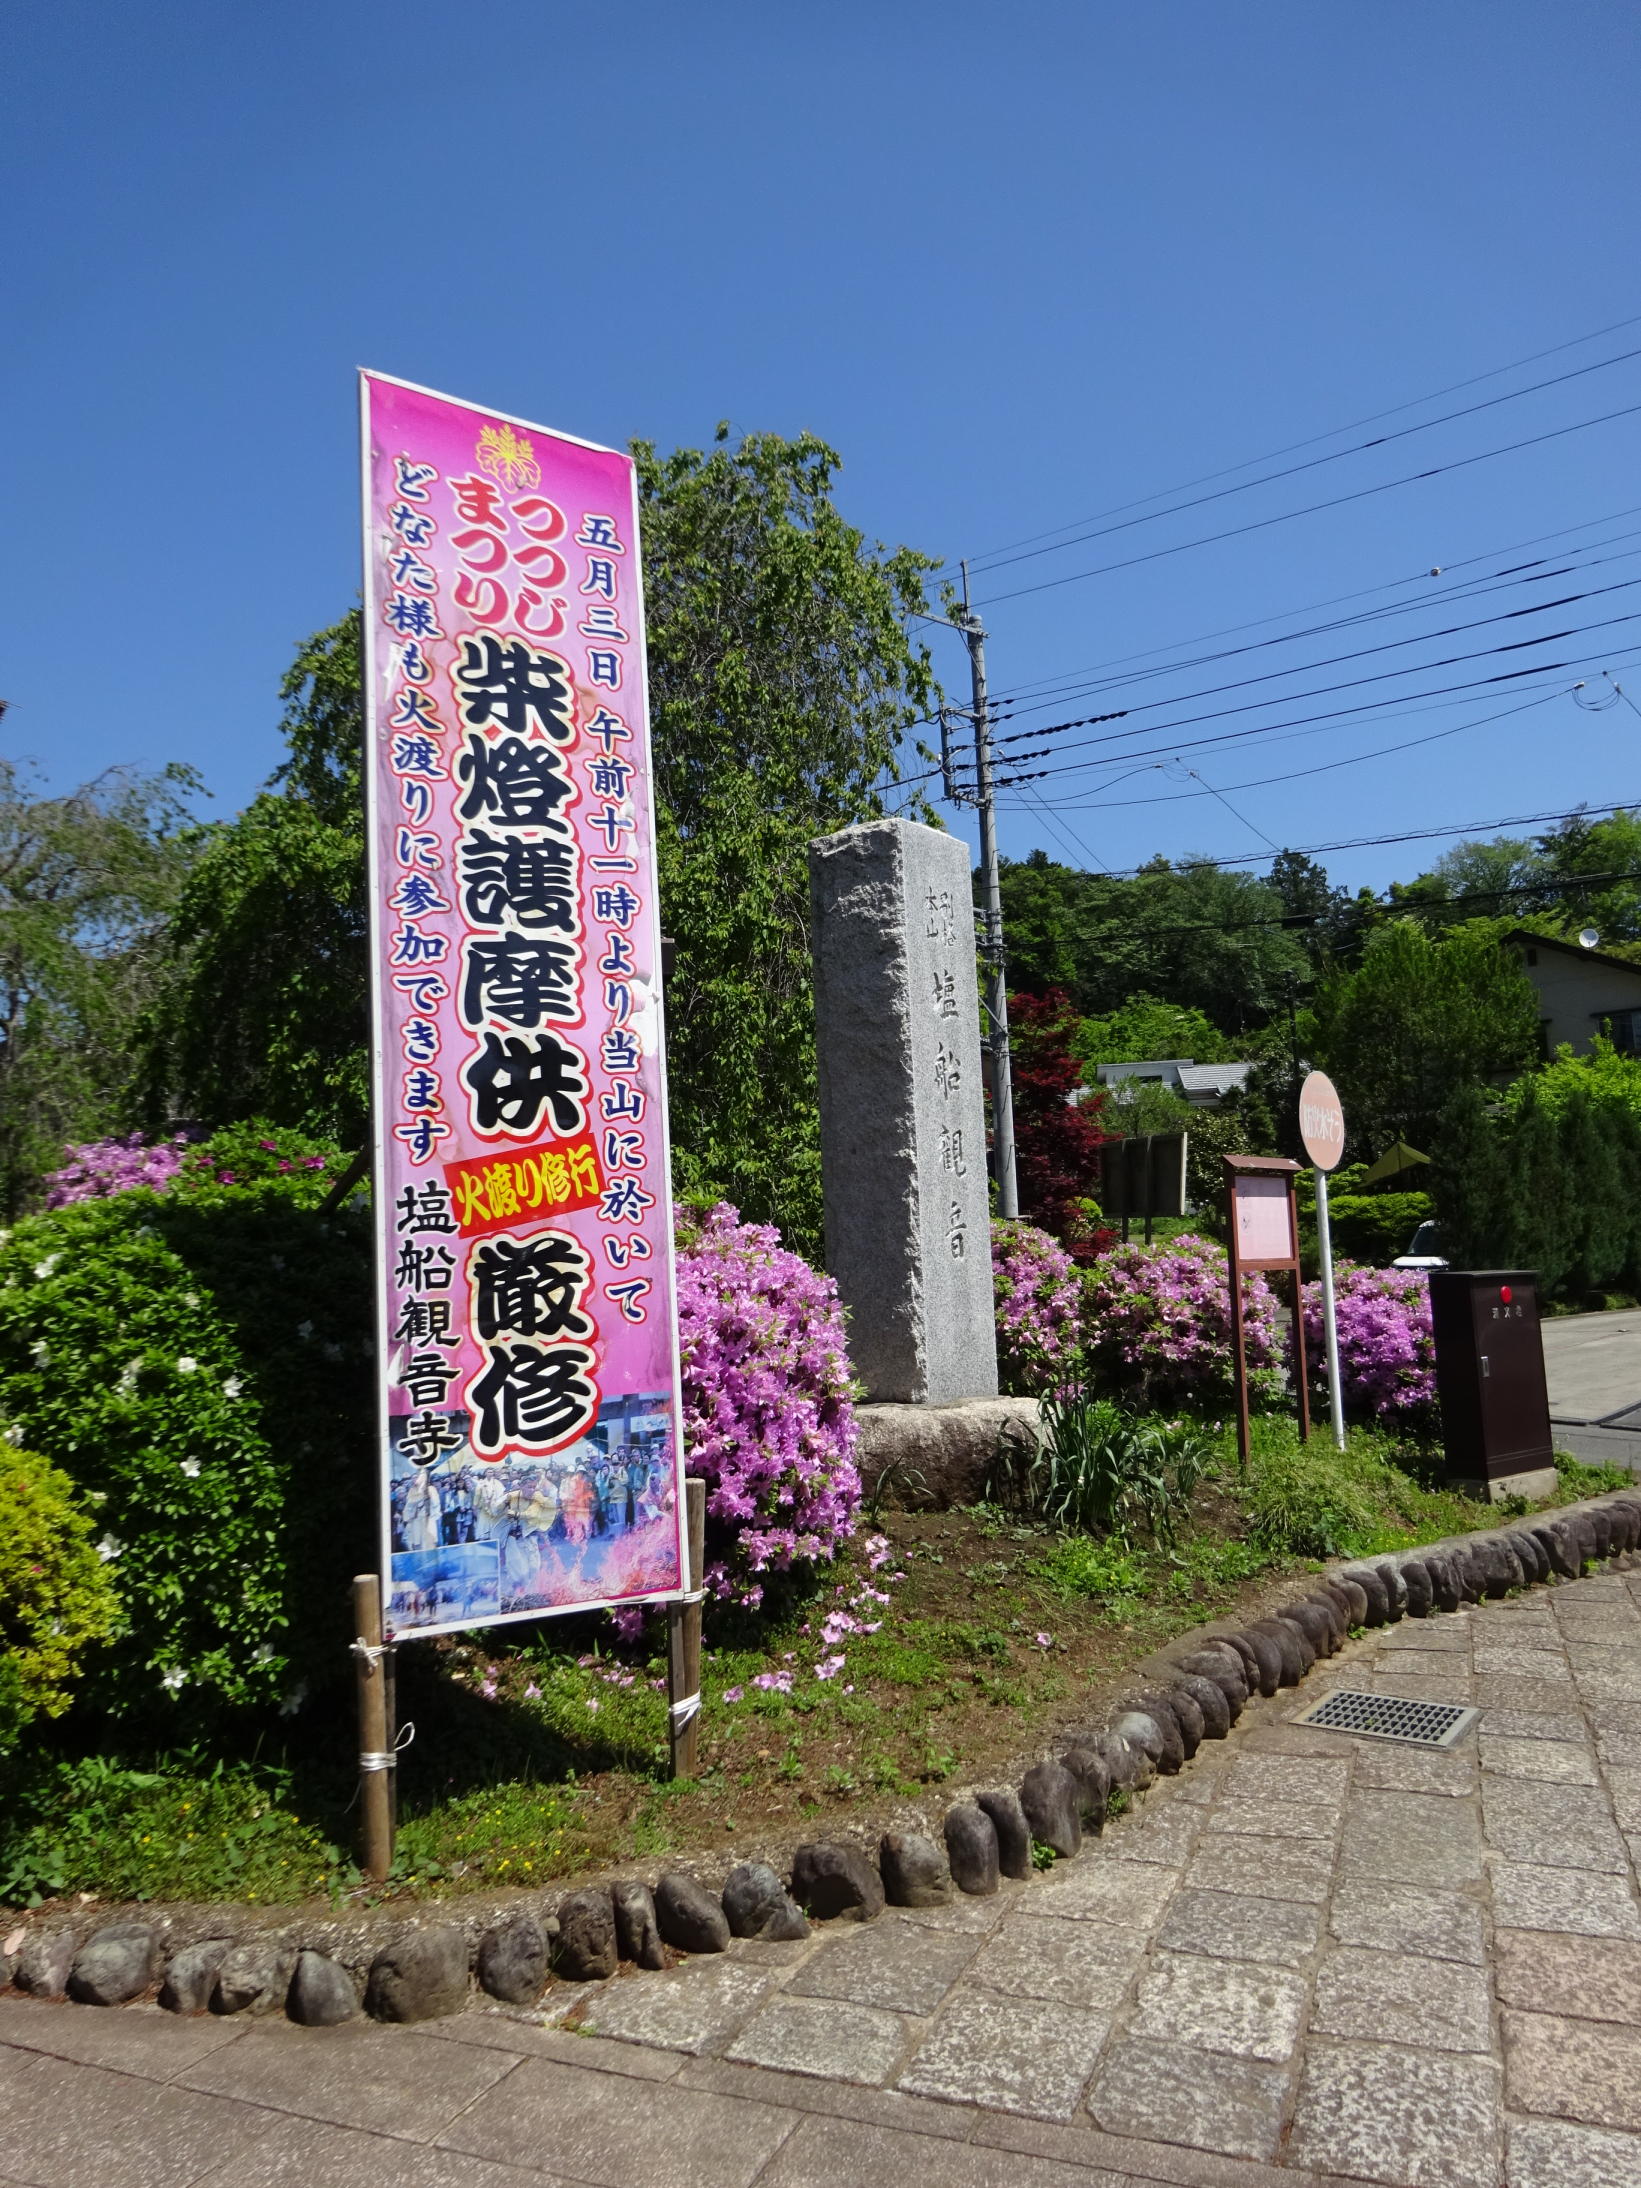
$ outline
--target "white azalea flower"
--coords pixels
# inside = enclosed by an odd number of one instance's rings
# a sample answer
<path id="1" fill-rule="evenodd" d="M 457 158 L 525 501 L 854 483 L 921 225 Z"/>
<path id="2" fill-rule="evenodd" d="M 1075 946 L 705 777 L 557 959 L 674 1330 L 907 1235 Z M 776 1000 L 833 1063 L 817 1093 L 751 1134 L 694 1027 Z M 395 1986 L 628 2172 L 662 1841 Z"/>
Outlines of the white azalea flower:
<path id="1" fill-rule="evenodd" d="M 280 1716 L 285 1717 L 294 1716 L 301 1708 L 307 1696 L 308 1689 L 306 1682 L 300 1682 L 289 1690 L 280 1705 Z"/>
<path id="2" fill-rule="evenodd" d="M 271 1661 L 274 1653 L 271 1644 L 265 1642 L 257 1647 L 253 1655 L 253 1661 L 259 1664 L 263 1664 Z"/>
<path id="3" fill-rule="evenodd" d="M 21 1446 L 24 1440 L 24 1433 L 20 1424 L 13 1424 L 5 1430 L 5 1437 L 7 1441 L 15 1446 Z"/>
<path id="4" fill-rule="evenodd" d="M 181 1356 L 176 1363 L 178 1372 L 184 1374 L 192 1374 L 198 1370 L 198 1362 L 193 1356 Z"/>
<path id="5" fill-rule="evenodd" d="M 137 1379 L 142 1363 L 140 1359 L 133 1359 L 122 1371 L 115 1386 L 117 1395 L 129 1398 L 135 1394 Z"/>
<path id="6" fill-rule="evenodd" d="M 179 1461 L 180 1469 L 185 1476 L 191 1479 L 197 1477 L 201 1470 L 201 1462 L 196 1458 L 190 1457 Z"/>
<path id="7" fill-rule="evenodd" d="M 222 1388 L 225 1396 L 232 1401 L 238 1399 L 243 1389 L 243 1379 L 237 1376 L 232 1376 L 224 1380 Z"/>
<path id="8" fill-rule="evenodd" d="M 162 1675 L 161 1684 L 169 1693 L 176 1694 L 186 1682 L 187 1674 L 179 1667 L 172 1667 Z"/>
<path id="9" fill-rule="evenodd" d="M 183 1295 L 183 1303 L 190 1309 L 196 1309 L 199 1305 L 199 1296 L 191 1291 Z"/>
<path id="10" fill-rule="evenodd" d="M 34 1274 L 37 1279 L 42 1281 L 50 1277 L 62 1259 L 61 1253 L 54 1253 L 35 1265 Z"/>
<path id="11" fill-rule="evenodd" d="M 105 1533 L 96 1545 L 97 1554 L 102 1561 L 109 1562 L 116 1560 L 123 1554 L 124 1545 L 110 1533 Z"/>
<path id="12" fill-rule="evenodd" d="M 297 1335 L 304 1340 L 312 1338 L 314 1326 L 311 1320 L 305 1320 L 297 1326 Z"/>
<path id="13" fill-rule="evenodd" d="M 30 1348 L 31 1357 L 36 1365 L 42 1367 L 48 1364 L 50 1355 L 48 1346 L 45 1340 L 41 1339 L 35 1341 Z"/>

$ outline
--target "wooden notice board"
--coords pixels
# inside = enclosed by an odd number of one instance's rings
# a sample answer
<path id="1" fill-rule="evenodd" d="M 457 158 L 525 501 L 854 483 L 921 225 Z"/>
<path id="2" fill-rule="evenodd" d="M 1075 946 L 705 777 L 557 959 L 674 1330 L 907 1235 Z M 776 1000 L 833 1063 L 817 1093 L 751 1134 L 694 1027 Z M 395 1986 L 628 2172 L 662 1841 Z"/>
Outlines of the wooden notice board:
<path id="1" fill-rule="evenodd" d="M 1240 1463 L 1246 1471 L 1250 1441 L 1245 1322 L 1242 1280 L 1247 1273 L 1290 1274 L 1292 1281 L 1294 1376 L 1302 1438 L 1309 1439 L 1310 1423 L 1295 1182 L 1300 1165 L 1284 1158 L 1231 1154 L 1222 1158 L 1226 1179 L 1229 1295 Z"/>

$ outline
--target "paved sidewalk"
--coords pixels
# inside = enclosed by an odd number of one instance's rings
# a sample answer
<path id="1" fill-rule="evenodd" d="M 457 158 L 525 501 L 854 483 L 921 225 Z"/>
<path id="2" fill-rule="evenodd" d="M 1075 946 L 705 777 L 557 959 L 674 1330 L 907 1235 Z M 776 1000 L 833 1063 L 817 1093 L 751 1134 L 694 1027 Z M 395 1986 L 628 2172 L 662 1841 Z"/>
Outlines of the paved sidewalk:
<path id="1" fill-rule="evenodd" d="M 542 2188 L 1122 2188 L 1285 2188 L 1344 2181 L 1445 2188 L 1639 2188 L 1641 2167 L 1641 1572 L 1593 1578 L 1370 1634 L 1244 1720 L 1069 1864 L 997 1896 L 688 1964 L 552 1997 L 550 2017 L 475 2012 L 413 2030 L 355 2024 L 335 2031 L 0 2000 L 0 2181 L 42 2188 Z M 1319 1734 L 1286 1722 L 1329 1685 L 1479 1704 L 1482 1722 L 1452 1754 Z"/>

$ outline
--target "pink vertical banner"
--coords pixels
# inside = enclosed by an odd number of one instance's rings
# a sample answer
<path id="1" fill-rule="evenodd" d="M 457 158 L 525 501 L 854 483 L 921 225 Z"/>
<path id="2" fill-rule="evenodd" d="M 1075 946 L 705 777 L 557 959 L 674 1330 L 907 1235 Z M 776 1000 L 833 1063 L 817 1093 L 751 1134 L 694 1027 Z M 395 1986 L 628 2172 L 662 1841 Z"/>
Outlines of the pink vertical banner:
<path id="1" fill-rule="evenodd" d="M 383 1555 L 390 1629 L 400 1637 L 677 1595 L 682 1587 L 682 1462 L 655 857 L 635 471 L 628 457 L 368 372 L 361 388 Z"/>

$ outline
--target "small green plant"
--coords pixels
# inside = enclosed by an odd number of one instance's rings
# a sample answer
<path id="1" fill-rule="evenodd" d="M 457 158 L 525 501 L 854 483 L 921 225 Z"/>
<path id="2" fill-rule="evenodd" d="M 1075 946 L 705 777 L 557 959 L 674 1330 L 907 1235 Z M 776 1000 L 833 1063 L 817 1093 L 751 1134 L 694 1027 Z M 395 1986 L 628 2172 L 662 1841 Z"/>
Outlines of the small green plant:
<path id="1" fill-rule="evenodd" d="M 1564 1499 L 1575 1501 L 1605 1493 L 1633 1488 L 1636 1478 L 1628 1469 L 1617 1465 L 1582 1462 L 1570 1453 L 1557 1450 L 1554 1459 L 1560 1491 Z"/>
<path id="2" fill-rule="evenodd" d="M 1050 1525 L 1069 1532 L 1098 1533 L 1127 1543 L 1145 1538 L 1169 1548 L 1189 1520 L 1192 1497 L 1214 1454 L 1211 1436 L 1195 1421 L 1138 1416 L 1087 1390 L 1046 1397 L 1041 1404 L 1045 1441 L 1041 1452 L 1028 1464 L 1020 1485 L 1031 1508 Z"/>
<path id="3" fill-rule="evenodd" d="M 923 1471 L 895 1457 L 884 1464 L 862 1502 L 861 1515 L 868 1526 L 878 1527 L 882 1512 L 892 1493 L 904 1504 L 909 1500 L 920 1501 L 928 1496 L 928 1482 Z"/>
<path id="4" fill-rule="evenodd" d="M 1088 1536 L 1072 1536 L 1057 1544 L 1036 1568 L 1057 1592 L 1072 1598 L 1085 1597 L 1099 1600 L 1115 1608 L 1139 1602 L 1149 1586 L 1150 1576 L 1146 1561 L 1130 1547 L 1117 1540 L 1098 1541 Z"/>
<path id="5" fill-rule="evenodd" d="M 0 1682 L 0 1755 L 14 1748 L 30 1719 L 61 1715 L 90 1653 L 116 1630 L 121 1607 L 105 1561 L 92 1545 L 93 1522 L 77 1503 L 69 1477 L 40 1456 L 0 1440 Z"/>
<path id="6" fill-rule="evenodd" d="M 1031 1859 L 1034 1870 L 1041 1872 L 1051 1869 L 1059 1858 L 1055 1849 L 1044 1842 L 1034 1837 L 1031 1848 Z"/>

